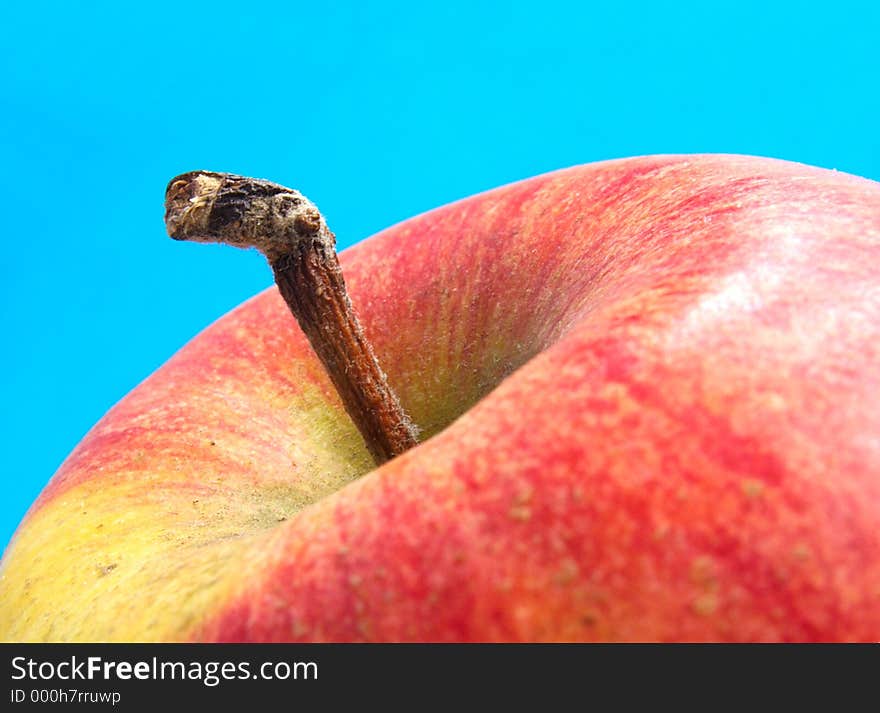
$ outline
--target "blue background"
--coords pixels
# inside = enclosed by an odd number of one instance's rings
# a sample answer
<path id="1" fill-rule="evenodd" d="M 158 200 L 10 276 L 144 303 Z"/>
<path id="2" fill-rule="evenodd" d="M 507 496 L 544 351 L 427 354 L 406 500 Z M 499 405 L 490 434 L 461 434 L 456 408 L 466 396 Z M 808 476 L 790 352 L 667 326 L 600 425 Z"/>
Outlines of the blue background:
<path id="1" fill-rule="evenodd" d="M 0 546 L 5 545 L 22 515 L 66 455 L 103 413 L 204 326 L 272 281 L 261 256 L 228 248 L 175 243 L 164 234 L 162 202 L 166 181 L 177 173 L 201 167 L 264 177 L 302 189 L 322 208 L 343 247 L 416 213 L 493 186 L 577 163 L 641 154 L 677 152 L 735 152 L 781 157 L 880 179 L 880 3 L 708 2 L 602 4 L 543 2 L 472 2 L 416 3 L 144 3 L 131 9 L 120 3 L 4 3 L 0 15 L 0 140 L 3 243 L 0 449 L 3 495 L 0 499 Z"/>

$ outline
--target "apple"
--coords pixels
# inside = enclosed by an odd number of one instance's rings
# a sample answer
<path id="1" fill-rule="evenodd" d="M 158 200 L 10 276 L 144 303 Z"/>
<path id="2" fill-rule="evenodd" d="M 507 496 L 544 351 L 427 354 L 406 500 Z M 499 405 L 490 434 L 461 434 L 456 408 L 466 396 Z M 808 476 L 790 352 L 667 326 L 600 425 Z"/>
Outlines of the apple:
<path id="1" fill-rule="evenodd" d="M 706 155 L 641 157 L 570 168 L 483 193 L 399 224 L 343 252 L 341 261 L 356 310 L 393 387 L 421 432 L 421 444 L 377 468 L 275 287 L 258 295 L 205 330 L 104 416 L 69 456 L 25 517 L 5 554 L 0 572 L 0 638 L 13 641 L 875 641 L 880 639 L 880 184 L 850 175 L 761 157 Z"/>

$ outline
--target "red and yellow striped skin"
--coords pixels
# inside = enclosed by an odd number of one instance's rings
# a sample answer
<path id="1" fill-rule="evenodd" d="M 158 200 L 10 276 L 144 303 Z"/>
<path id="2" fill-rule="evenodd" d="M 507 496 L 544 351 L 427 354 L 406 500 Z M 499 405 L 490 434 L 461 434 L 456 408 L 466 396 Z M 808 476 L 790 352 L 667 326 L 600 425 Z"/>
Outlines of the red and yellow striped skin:
<path id="1" fill-rule="evenodd" d="M 784 162 L 737 156 L 666 156 L 607 162 L 560 171 L 482 194 L 402 223 L 344 252 L 341 258 L 355 307 L 391 382 L 426 439 L 420 446 L 377 470 L 275 288 L 254 298 L 207 329 L 106 415 L 63 464 L 20 526 L 0 568 L 0 638 L 7 640 L 537 641 L 588 640 L 877 641 L 880 637 L 880 322 L 880 185 L 852 176 Z"/>

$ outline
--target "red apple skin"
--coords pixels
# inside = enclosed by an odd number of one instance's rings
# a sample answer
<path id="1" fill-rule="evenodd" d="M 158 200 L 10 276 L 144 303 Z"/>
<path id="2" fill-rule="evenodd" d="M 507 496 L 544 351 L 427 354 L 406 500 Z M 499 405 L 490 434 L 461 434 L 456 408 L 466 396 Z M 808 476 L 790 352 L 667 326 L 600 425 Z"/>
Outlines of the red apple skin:
<path id="1" fill-rule="evenodd" d="M 387 641 L 880 641 L 880 184 L 840 173 L 762 158 L 731 156 L 658 156 L 592 164 L 544 175 L 467 199 L 397 225 L 343 253 L 342 260 L 353 301 L 394 387 L 428 438 L 421 446 L 373 471 L 308 347 L 273 288 L 253 299 L 202 333 L 109 413 L 71 454 L 24 520 L 2 563 L 0 636 L 15 640 Z"/>

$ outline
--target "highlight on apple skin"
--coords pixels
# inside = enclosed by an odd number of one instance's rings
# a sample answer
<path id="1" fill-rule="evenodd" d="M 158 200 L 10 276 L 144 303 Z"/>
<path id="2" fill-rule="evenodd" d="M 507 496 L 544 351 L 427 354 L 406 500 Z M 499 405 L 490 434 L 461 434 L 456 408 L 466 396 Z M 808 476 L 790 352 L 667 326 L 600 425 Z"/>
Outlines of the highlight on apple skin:
<path id="1" fill-rule="evenodd" d="M 377 469 L 274 287 L 250 300 L 205 330 L 108 413 L 67 458 L 23 520 L 0 565 L 0 638 L 9 641 L 694 641 L 877 641 L 880 632 L 880 184 L 841 173 L 751 156 L 646 156 L 570 168 L 490 191 L 401 223 L 343 252 L 341 261 L 356 310 L 394 390 L 422 432 L 422 444 Z"/>

